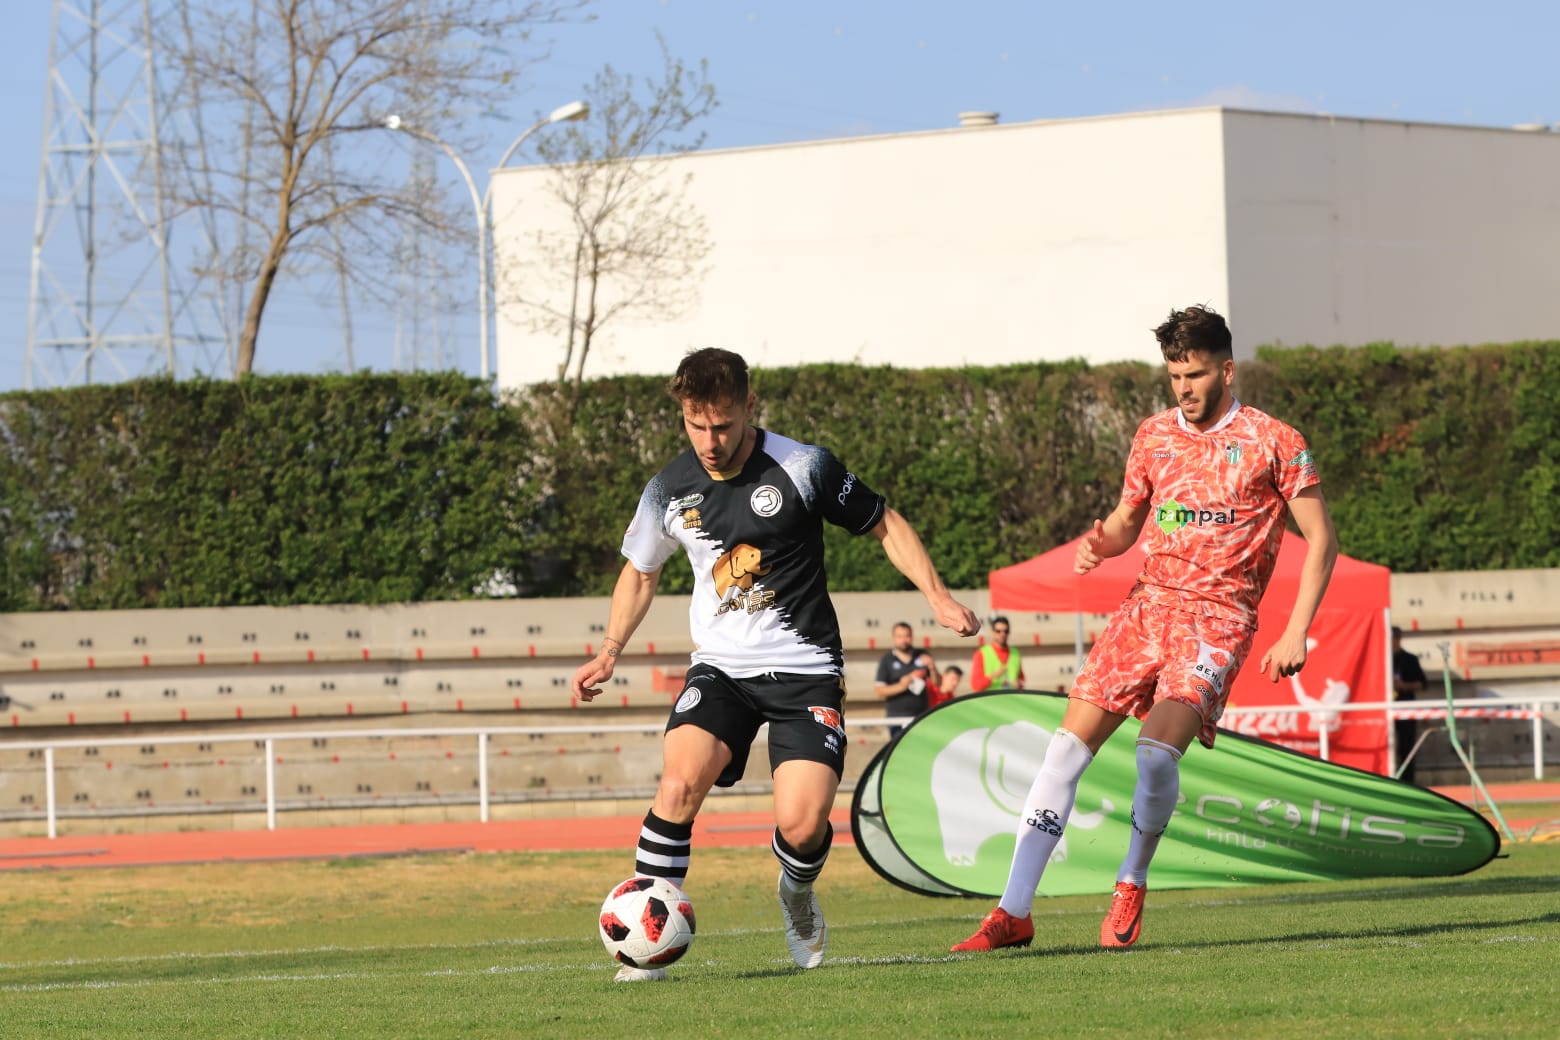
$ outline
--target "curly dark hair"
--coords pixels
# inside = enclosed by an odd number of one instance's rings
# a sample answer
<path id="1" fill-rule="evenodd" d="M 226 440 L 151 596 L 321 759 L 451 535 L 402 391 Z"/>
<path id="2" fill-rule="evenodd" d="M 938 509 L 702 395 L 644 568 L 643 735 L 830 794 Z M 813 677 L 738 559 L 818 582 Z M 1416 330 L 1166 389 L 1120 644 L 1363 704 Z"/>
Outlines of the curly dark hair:
<path id="1" fill-rule="evenodd" d="M 1153 330 L 1166 362 L 1184 362 L 1191 351 L 1205 353 L 1218 363 L 1233 357 L 1231 333 L 1223 317 L 1206 305 L 1192 305 L 1183 310 L 1172 310 L 1168 319 Z"/>
<path id="2" fill-rule="evenodd" d="M 709 347 L 690 352 L 682 360 L 667 387 L 671 396 L 681 403 L 692 403 L 698 405 L 719 405 L 729 401 L 744 406 L 749 398 L 748 365 L 739 354 L 719 348 Z"/>

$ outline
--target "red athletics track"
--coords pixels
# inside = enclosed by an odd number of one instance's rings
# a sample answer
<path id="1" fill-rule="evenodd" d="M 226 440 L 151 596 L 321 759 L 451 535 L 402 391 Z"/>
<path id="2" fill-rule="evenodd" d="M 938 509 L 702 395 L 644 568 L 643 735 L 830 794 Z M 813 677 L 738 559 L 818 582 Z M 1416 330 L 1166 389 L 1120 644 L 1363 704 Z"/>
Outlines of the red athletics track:
<path id="1" fill-rule="evenodd" d="M 627 850 L 635 845 L 642 816 L 620 816 L 512 821 L 283 828 L 273 831 L 257 830 L 105 835 L 63 835 L 57 838 L 0 839 L 0 871 L 243 861 L 247 862 L 482 851 Z M 710 812 L 699 816 L 694 825 L 695 848 L 768 846 L 774 826 L 769 812 Z M 1489 792 L 1517 832 L 1541 821 L 1519 818 L 1521 803 L 1560 803 L 1560 782 L 1528 782 L 1488 785 Z M 852 842 L 849 813 L 837 809 L 831 816 L 837 843 Z M 1466 804 L 1473 804 L 1470 787 L 1437 787 L 1437 791 Z"/>
<path id="2" fill-rule="evenodd" d="M 351 826 L 279 828 L 275 831 L 256 830 L 72 836 L 0 839 L 0 871 L 245 861 L 268 861 L 482 851 L 629 850 L 636 844 L 642 817 L 611 817 Z M 693 840 L 696 848 L 766 846 L 770 844 L 774 821 L 770 812 L 709 812 L 695 820 Z M 838 809 L 831 817 L 838 844 L 852 842 L 849 814 Z"/>

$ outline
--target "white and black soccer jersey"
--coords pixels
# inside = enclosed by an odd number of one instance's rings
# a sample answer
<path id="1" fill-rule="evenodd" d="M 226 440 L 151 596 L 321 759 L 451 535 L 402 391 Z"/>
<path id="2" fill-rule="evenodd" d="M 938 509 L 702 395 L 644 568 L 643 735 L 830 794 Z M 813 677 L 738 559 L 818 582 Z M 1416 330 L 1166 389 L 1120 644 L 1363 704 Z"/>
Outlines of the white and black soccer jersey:
<path id="1" fill-rule="evenodd" d="M 738 476 L 726 480 L 711 477 L 690 447 L 647 483 L 621 551 L 638 570 L 649 573 L 665 564 L 681 545 L 687 552 L 696 578 L 689 613 L 696 663 L 707 663 L 738 679 L 773 672 L 842 675 L 843 657 L 837 616 L 827 593 L 822 524 L 826 520 L 856 535 L 870 531 L 884 515 L 886 503 L 828 451 L 755 428 L 757 442 Z"/>

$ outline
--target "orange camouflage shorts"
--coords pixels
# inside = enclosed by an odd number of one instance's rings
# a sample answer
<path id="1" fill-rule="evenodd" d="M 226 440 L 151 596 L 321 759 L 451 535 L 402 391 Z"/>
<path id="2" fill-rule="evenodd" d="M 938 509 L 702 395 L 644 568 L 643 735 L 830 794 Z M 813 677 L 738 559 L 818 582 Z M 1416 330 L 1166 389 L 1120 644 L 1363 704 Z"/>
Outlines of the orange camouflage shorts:
<path id="1" fill-rule="evenodd" d="M 1094 645 L 1069 694 L 1113 714 L 1145 718 L 1155 702 L 1166 699 L 1182 702 L 1198 711 L 1203 721 L 1197 740 L 1210 749 L 1233 682 L 1250 649 L 1256 631 L 1250 626 L 1236 621 L 1167 608 L 1133 597 L 1119 607 Z"/>

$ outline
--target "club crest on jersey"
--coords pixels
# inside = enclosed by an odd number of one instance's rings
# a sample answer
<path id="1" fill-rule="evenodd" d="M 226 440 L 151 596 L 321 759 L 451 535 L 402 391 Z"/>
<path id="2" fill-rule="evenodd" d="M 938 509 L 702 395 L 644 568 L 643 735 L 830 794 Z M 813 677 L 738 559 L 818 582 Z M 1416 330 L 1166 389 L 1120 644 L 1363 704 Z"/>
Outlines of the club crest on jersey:
<path id="1" fill-rule="evenodd" d="M 702 696 L 700 689 L 695 686 L 689 686 L 683 692 L 674 706 L 674 711 L 679 713 L 689 711 L 700 703 Z"/>
<path id="2" fill-rule="evenodd" d="M 772 517 L 780 511 L 782 504 L 781 492 L 773 485 L 762 485 L 754 490 L 750 497 L 750 506 L 755 514 L 762 517 Z"/>
<path id="3" fill-rule="evenodd" d="M 1231 442 L 1226 445 L 1224 450 L 1226 459 L 1231 466 L 1238 465 L 1243 453 L 1243 446 L 1237 442 Z"/>
<path id="4" fill-rule="evenodd" d="M 839 734 L 844 734 L 843 718 L 841 712 L 836 708 L 817 706 L 810 706 L 808 709 L 819 724 L 824 726 Z"/>
<path id="5" fill-rule="evenodd" d="M 672 510 L 683 511 L 691 509 L 701 504 L 704 500 L 704 494 L 696 493 L 675 500 L 671 505 Z"/>

